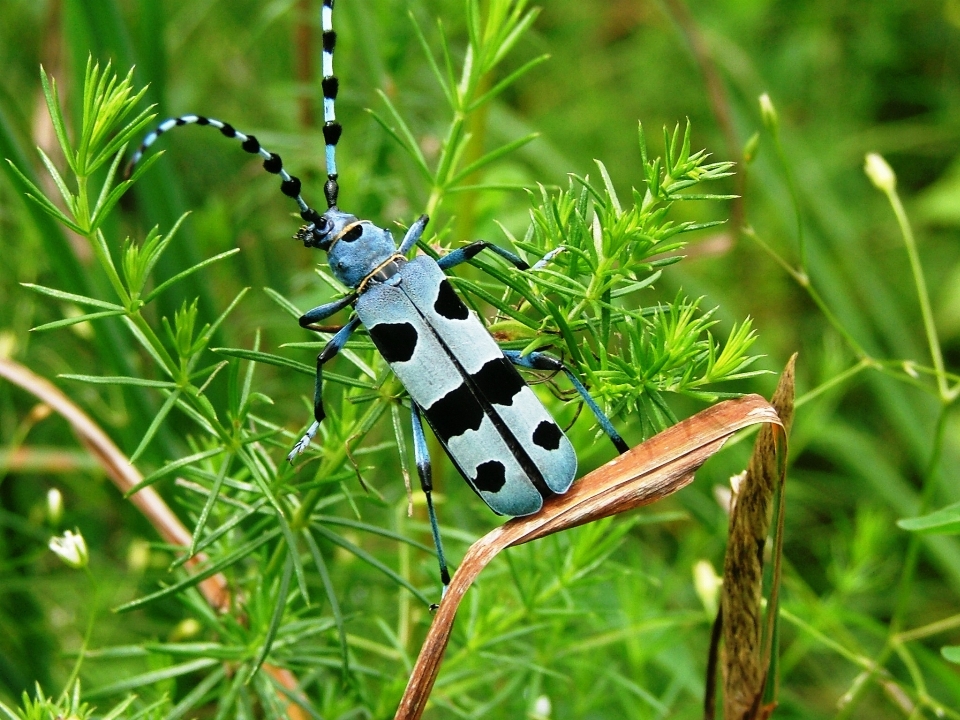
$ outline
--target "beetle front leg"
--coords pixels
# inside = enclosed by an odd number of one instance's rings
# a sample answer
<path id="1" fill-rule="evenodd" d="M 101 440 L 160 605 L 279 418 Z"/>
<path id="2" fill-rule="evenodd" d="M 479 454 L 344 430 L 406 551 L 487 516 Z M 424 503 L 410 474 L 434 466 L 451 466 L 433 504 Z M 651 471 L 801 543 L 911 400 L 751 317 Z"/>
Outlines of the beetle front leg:
<path id="1" fill-rule="evenodd" d="M 333 315 L 342 309 L 352 304 L 357 298 L 356 293 L 351 293 L 339 299 L 314 308 L 308 311 L 299 318 L 299 323 L 302 328 L 310 329 L 310 326 L 327 318 Z"/>
<path id="2" fill-rule="evenodd" d="M 429 220 L 428 215 L 421 215 L 410 227 L 407 231 L 397 251 L 399 255 L 405 255 L 420 239 Z"/>
<path id="3" fill-rule="evenodd" d="M 287 459 L 291 462 L 308 447 L 325 415 L 322 399 L 322 368 L 325 363 L 336 355 L 345 345 L 351 334 L 360 324 L 360 317 L 354 316 L 343 328 L 332 337 L 317 357 L 316 374 L 314 398 L 314 421 L 303 436 L 288 454 Z"/>

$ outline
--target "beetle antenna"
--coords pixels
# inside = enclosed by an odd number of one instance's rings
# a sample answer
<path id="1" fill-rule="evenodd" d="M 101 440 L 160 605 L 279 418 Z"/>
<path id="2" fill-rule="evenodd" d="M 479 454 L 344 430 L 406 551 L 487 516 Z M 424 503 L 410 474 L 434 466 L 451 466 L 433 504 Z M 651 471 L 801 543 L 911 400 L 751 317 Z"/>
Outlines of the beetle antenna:
<path id="1" fill-rule="evenodd" d="M 333 58 L 336 42 L 336 33 L 333 29 L 332 20 L 334 0 L 323 0 L 321 14 L 322 36 L 322 87 L 324 99 L 324 118 L 323 133 L 325 144 L 325 159 L 328 178 L 324 187 L 325 198 L 329 208 L 336 207 L 339 189 L 336 161 L 336 146 L 342 133 L 342 127 L 336 119 L 335 102 L 338 92 L 339 82 L 333 71 Z"/>
<path id="2" fill-rule="evenodd" d="M 216 119 L 198 115 L 184 115 L 166 120 L 146 136 L 125 168 L 124 177 L 129 178 L 134 168 L 149 147 L 163 134 L 176 127 L 192 124 L 217 128 L 225 137 L 238 140 L 245 151 L 263 157 L 263 166 L 266 171 L 281 178 L 281 193 L 295 200 L 300 210 L 301 217 L 308 222 L 315 222 L 320 215 L 304 201 L 301 195 L 301 180 L 291 175 L 285 169 L 280 156 L 262 147 L 256 137 L 239 131 L 230 124 Z"/>

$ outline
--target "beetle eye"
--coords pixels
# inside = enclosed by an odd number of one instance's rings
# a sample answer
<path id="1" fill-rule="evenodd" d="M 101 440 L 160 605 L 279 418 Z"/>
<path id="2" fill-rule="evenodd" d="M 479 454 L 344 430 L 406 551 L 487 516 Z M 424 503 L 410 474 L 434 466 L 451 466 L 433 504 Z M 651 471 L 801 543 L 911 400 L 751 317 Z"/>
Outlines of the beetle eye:
<path id="1" fill-rule="evenodd" d="M 355 225 L 342 235 L 340 239 L 345 242 L 353 242 L 362 236 L 363 232 L 363 227 L 359 223 Z"/>

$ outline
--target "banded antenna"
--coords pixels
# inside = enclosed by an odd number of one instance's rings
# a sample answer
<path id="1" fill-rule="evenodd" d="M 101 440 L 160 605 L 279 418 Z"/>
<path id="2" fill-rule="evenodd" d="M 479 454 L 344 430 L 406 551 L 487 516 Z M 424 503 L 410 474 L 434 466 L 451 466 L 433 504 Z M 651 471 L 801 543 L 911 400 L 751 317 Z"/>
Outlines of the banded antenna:
<path id="1" fill-rule="evenodd" d="M 191 124 L 216 127 L 226 137 L 239 140 L 244 151 L 262 156 L 264 169 L 281 177 L 281 193 L 296 200 L 302 218 L 309 223 L 316 223 L 320 217 L 319 213 L 308 205 L 301 196 L 301 180 L 284 170 L 280 156 L 263 148 L 255 136 L 241 132 L 228 123 L 209 117 L 190 114 L 165 120 L 146 136 L 125 168 L 125 177 L 130 177 L 134 167 L 149 147 L 163 134 L 176 127 Z M 336 34 L 333 29 L 332 20 L 334 0 L 323 0 L 321 15 L 323 52 L 322 57 L 322 87 L 324 98 L 324 118 L 323 133 L 325 144 L 325 160 L 328 179 L 324 186 L 324 194 L 329 208 L 336 207 L 339 190 L 335 151 L 342 132 L 342 127 L 336 119 L 335 104 L 339 83 L 333 72 L 333 55 L 336 43 Z"/>
<path id="2" fill-rule="evenodd" d="M 336 42 L 336 33 L 333 29 L 332 20 L 334 0 L 324 0 L 321 12 L 322 38 L 323 49 L 322 56 L 322 87 L 324 99 L 324 117 L 323 134 L 325 142 L 325 156 L 328 178 L 323 190 L 329 207 L 336 207 L 339 189 L 337 180 L 338 176 L 335 156 L 336 146 L 342 133 L 342 127 L 336 119 L 335 102 L 338 92 L 339 82 L 333 71 L 333 58 Z"/>

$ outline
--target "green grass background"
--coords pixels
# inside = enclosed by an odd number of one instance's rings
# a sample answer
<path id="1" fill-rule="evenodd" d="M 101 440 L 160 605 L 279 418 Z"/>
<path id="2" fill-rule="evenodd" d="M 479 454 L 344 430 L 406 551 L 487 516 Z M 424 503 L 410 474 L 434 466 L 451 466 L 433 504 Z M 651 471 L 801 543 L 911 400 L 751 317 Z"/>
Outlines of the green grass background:
<path id="1" fill-rule="evenodd" d="M 621 195 L 642 181 L 635 122 L 641 119 L 659 155 L 659 127 L 691 119 L 695 146 L 738 163 L 738 177 L 715 191 L 742 192 L 744 202 L 681 209 L 680 219 L 736 218 L 796 265 L 798 225 L 788 177 L 793 178 L 813 284 L 843 329 L 873 358 L 895 362 L 852 374 L 799 407 L 792 440 L 785 547 L 780 717 L 934 718 L 934 706 L 960 711 L 960 675 L 939 648 L 960 643 L 960 544 L 947 535 L 922 540 L 915 580 L 902 582 L 910 537 L 895 521 L 918 513 L 922 488 L 929 488 L 928 510 L 959 502 L 960 423 L 923 376 L 915 382 L 899 362 L 931 363 L 906 252 L 891 207 L 861 171 L 865 152 L 881 152 L 891 164 L 917 238 L 947 368 L 956 367 L 960 344 L 960 9 L 958 0 L 649 2 L 549 0 L 501 73 L 547 51 L 552 57 L 507 91 L 472 128 L 490 146 L 536 130 L 542 137 L 485 172 L 484 182 L 566 184 L 566 173 L 596 174 L 593 158 L 603 159 Z M 555 718 L 699 717 L 711 615 L 694 593 L 692 567 L 701 558 L 721 568 L 727 521 L 712 492 L 745 464 L 746 442 L 708 464 L 691 489 L 641 514 L 509 552 L 488 571 L 465 605 L 430 717 L 525 717 L 547 696 Z M 76 114 L 86 57 L 134 72 L 161 116 L 195 112 L 227 120 L 278 151 L 319 202 L 323 175 L 317 80 L 297 81 L 298 25 L 316 26 L 316 6 L 289 1 L 5 0 L 0 6 L 0 154 L 41 175 L 34 147 L 52 137 L 40 94 L 39 64 L 58 79 L 69 117 Z M 95 608 L 91 648 L 178 640 L 191 608 L 173 600 L 120 617 L 108 609 L 156 588 L 172 556 L 162 548 L 137 553 L 157 536 L 83 453 L 62 419 L 31 420 L 34 399 L 0 382 L 0 447 L 63 452 L 60 465 L 40 457 L 35 467 L 14 466 L 0 453 L 0 698 L 11 705 L 37 681 L 49 695 L 59 693 Z M 109 237 L 141 236 L 156 222 L 166 231 L 182 211 L 192 211 L 158 276 L 236 246 L 242 253 L 193 279 L 160 308 L 172 313 L 183 297 L 199 296 L 201 316 L 213 319 L 242 287 L 254 288 L 213 345 L 248 346 L 259 329 L 266 349 L 306 338 L 259 288 L 273 287 L 305 308 L 319 302 L 313 255 L 290 238 L 298 223 L 272 181 L 239 150 L 208 130 L 187 127 L 160 142 L 166 152 L 107 227 Z M 415 218 L 427 200 L 410 164 L 364 109 L 384 110 L 374 91 L 381 88 L 398 105 L 428 156 L 444 131 L 443 102 L 407 15 L 412 12 L 434 44 L 439 16 L 459 59 L 466 41 L 461 2 L 340 0 L 337 9 L 342 206 L 386 224 Z M 102 424 L 125 452 L 132 452 L 160 404 L 156 396 L 56 381 L 58 373 L 150 374 L 117 325 L 30 335 L 29 328 L 62 317 L 65 307 L 21 288 L 23 281 L 94 294 L 106 285 L 85 251 L 38 213 L 6 174 L 0 181 L 0 353 L 53 380 Z M 718 308 L 719 336 L 747 315 L 754 317 L 762 368 L 777 372 L 796 350 L 800 396 L 839 378 L 860 360 L 811 299 L 757 244 L 730 223 L 693 239 L 685 262 L 666 271 L 656 295 L 669 301 L 679 289 Z M 415 599 L 347 552 L 330 547 L 330 567 L 352 639 L 353 672 L 301 660 L 307 693 L 322 717 L 382 717 L 391 714 L 430 616 Z M 435 222 L 452 221 L 455 241 L 504 239 L 497 222 L 522 235 L 528 201 L 517 191 L 450 195 Z M 423 519 L 405 520 L 402 484 L 386 417 L 360 457 L 384 504 L 358 494 L 365 516 L 428 542 Z M 455 562 L 470 542 L 498 522 L 440 459 L 441 514 Z M 96 593 L 84 575 L 61 566 L 46 548 L 45 493 L 60 488 L 67 504 L 62 527 L 80 527 L 91 548 Z M 262 414 L 294 431 L 305 418 L 309 378 L 263 367 L 256 384 L 276 402 Z M 360 533 L 351 538 L 431 594 L 436 570 L 428 554 Z M 159 652 L 127 660 L 87 658 L 80 675 L 87 690 L 174 662 Z M 188 452 L 181 435 L 186 421 L 174 415 L 141 463 L 148 470 Z M 142 700 L 184 697 L 201 675 L 188 675 L 139 688 Z M 782 159 L 761 120 L 758 96 L 767 91 L 778 109 Z M 609 459 L 610 449 L 579 427 L 584 469 Z M 946 628 L 885 652 L 892 633 L 946 620 Z M 169 483 L 160 489 L 187 518 L 190 506 Z M 770 395 L 771 375 L 736 388 Z M 629 415 L 617 421 L 632 444 L 642 437 Z M 743 164 L 743 146 L 758 131 L 756 160 Z M 886 669 L 858 684 L 871 660 L 883 657 Z M 908 603 L 891 630 L 900 587 Z M 674 412 L 686 415 L 700 406 L 679 399 Z M 318 66 L 317 28 L 306 52 Z M 706 48 L 707 76 L 692 46 Z M 303 617 L 328 613 L 320 599 Z M 213 717 L 214 699 L 195 714 Z"/>

